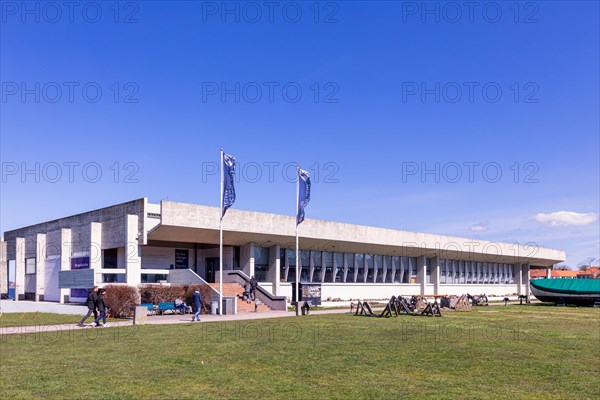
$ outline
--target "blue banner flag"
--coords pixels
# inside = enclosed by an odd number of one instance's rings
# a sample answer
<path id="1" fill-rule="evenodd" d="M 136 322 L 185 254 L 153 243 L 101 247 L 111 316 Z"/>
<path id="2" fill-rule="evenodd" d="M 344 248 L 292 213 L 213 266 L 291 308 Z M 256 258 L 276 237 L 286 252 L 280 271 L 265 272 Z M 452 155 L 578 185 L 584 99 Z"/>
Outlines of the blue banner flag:
<path id="1" fill-rule="evenodd" d="M 234 204 L 236 197 L 234 185 L 235 161 L 235 157 L 226 153 L 223 153 L 222 163 L 223 179 L 222 216 L 223 217 L 228 208 Z"/>
<path id="2" fill-rule="evenodd" d="M 298 200 L 297 221 L 297 225 L 303 222 L 305 214 L 304 209 L 310 201 L 310 191 L 311 185 L 310 176 L 308 172 L 298 168 Z"/>

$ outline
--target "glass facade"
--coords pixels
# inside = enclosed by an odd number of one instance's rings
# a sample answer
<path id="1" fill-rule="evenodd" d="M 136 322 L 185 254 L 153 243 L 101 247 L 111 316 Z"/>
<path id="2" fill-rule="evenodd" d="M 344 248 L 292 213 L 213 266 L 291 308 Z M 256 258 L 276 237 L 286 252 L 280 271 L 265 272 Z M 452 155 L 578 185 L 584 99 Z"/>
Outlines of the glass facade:
<path id="1" fill-rule="evenodd" d="M 301 282 L 326 283 L 330 282 L 347 283 L 417 283 L 418 259 L 413 257 L 388 256 L 357 253 L 339 253 L 301 250 Z M 508 264 L 439 259 L 439 284 L 514 284 L 514 264 Z M 280 249 L 281 282 L 295 282 L 295 251 L 290 249 Z M 432 283 L 431 275 L 435 265 L 432 258 L 426 258 L 425 269 L 425 275 L 426 283 Z M 268 270 L 268 249 L 265 249 L 267 262 L 266 266 Z M 255 271 L 259 263 L 255 257 Z"/>
<path id="2" fill-rule="evenodd" d="M 254 246 L 254 275 L 257 281 L 262 282 L 267 280 L 267 275 L 269 267 L 269 247 L 262 247 Z"/>
<path id="3" fill-rule="evenodd" d="M 440 284 L 513 284 L 515 280 L 513 264 L 464 261 L 440 259 Z"/>

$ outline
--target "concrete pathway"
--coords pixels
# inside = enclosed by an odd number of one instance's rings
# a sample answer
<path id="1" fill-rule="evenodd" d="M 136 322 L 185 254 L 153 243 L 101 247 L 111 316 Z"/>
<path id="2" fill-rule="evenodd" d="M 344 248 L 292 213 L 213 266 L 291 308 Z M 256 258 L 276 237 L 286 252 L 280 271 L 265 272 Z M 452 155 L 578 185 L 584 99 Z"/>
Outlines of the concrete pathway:
<path id="1" fill-rule="evenodd" d="M 201 315 L 201 321 L 191 322 L 191 314 L 181 315 L 182 314 L 155 316 L 148 316 L 145 325 L 185 324 L 201 324 L 215 322 L 240 321 L 291 317 L 295 316 L 295 312 L 283 311 L 270 311 L 266 312 L 246 312 L 233 315 Z M 31 333 L 41 333 L 61 331 L 94 330 L 106 330 L 134 325 L 132 320 L 124 320 L 116 322 L 109 322 L 109 327 L 96 328 L 89 324 L 81 328 L 76 324 L 37 325 L 27 326 L 18 325 L 14 326 L 4 326 L 0 327 L 0 335 L 20 334 Z M 329 314 L 340 314 L 345 313 L 349 314 L 349 310 L 345 309 L 338 309 L 334 310 L 324 310 L 312 311 L 310 315 Z"/>
<path id="2" fill-rule="evenodd" d="M 179 314 L 173 315 L 149 316 L 147 318 L 146 325 L 185 324 L 201 324 L 215 322 L 242 321 L 291 317 L 296 316 L 294 311 L 267 311 L 263 312 L 245 312 L 232 315 L 201 315 L 201 322 L 191 322 L 192 313 L 184 316 Z M 120 327 L 133 326 L 133 320 L 122 320 L 117 322 L 109 322 L 110 327 L 102 328 L 96 328 L 89 324 L 83 327 L 73 324 L 40 325 L 24 326 L 20 325 L 12 326 L 0 326 L 0 335 L 35 333 L 40 334 L 50 332 L 65 331 L 69 332 L 87 329 L 88 330 L 108 330 Z M 310 315 L 335 314 L 350 314 L 349 309 L 318 310 L 310 311 Z M 87 311 L 87 307 L 60 305 L 63 307 L 75 307 L 82 310 L 79 314 L 83 315 Z M 490 306 L 504 306 L 503 302 L 497 303 L 490 303 Z M 381 312 L 383 307 L 372 308 L 375 313 Z M 509 305 L 520 304 L 517 302 L 509 302 Z M 52 312 L 45 308 L 42 312 Z M 19 312 L 31 312 L 20 309 Z M 40 303 L 30 303 L 33 304 L 43 305 Z M 480 307 L 483 310 L 488 307 Z M 58 305 L 55 302 L 50 304 Z M 34 310 L 37 311 L 37 305 Z M 68 313 L 72 313 L 71 309 Z"/>

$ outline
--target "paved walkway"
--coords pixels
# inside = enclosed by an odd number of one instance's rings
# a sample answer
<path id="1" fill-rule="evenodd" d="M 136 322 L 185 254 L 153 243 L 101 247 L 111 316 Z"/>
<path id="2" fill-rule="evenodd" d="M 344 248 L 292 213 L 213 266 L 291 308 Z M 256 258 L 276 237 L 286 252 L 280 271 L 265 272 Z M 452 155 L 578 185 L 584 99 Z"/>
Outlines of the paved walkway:
<path id="1" fill-rule="evenodd" d="M 201 315 L 201 322 L 191 322 L 191 313 L 183 316 L 181 314 L 156 316 L 148 316 L 146 325 L 185 324 L 200 324 L 214 322 L 220 322 L 265 319 L 291 317 L 295 316 L 295 312 L 283 311 L 269 311 L 267 312 L 246 312 L 233 315 Z M 27 326 L 22 326 L 17 324 L 16 326 L 4 326 L 0 328 L 0 335 L 20 334 L 29 333 L 41 333 L 61 331 L 74 331 L 88 329 L 112 329 L 118 327 L 133 326 L 133 320 L 124 320 L 126 321 L 109 322 L 109 327 L 103 328 L 94 328 L 91 323 L 81 328 L 76 324 L 37 325 Z M 349 309 L 336 309 L 334 310 L 324 310 L 312 311 L 311 314 L 336 314 L 349 313 Z"/>
<path id="2" fill-rule="evenodd" d="M 295 316 L 295 312 L 287 311 L 268 311 L 264 312 L 245 312 L 232 315 L 201 315 L 201 322 L 191 322 L 192 313 L 184 316 L 179 314 L 174 315 L 148 316 L 146 323 L 148 325 L 183 324 L 200 324 L 214 322 L 220 322 L 250 320 L 266 319 L 292 317 Z M 133 320 L 124 320 L 126 321 L 112 322 L 108 324 L 111 326 L 104 328 L 94 328 L 90 323 L 84 327 L 80 327 L 75 324 L 40 325 L 24 326 L 19 325 L 13 326 L 6 326 L 0 327 L 0 336 L 5 335 L 27 333 L 41 333 L 61 331 L 74 331 L 86 329 L 111 329 L 118 327 L 133 326 Z M 332 314 L 350 314 L 349 309 L 345 308 L 343 309 L 321 310 L 314 310 L 309 313 L 313 315 Z M 489 306 L 504 306 L 504 302 L 493 302 Z M 384 307 L 377 307 L 372 310 L 377 313 L 382 311 Z M 508 302 L 509 305 L 519 304 L 519 302 Z"/>

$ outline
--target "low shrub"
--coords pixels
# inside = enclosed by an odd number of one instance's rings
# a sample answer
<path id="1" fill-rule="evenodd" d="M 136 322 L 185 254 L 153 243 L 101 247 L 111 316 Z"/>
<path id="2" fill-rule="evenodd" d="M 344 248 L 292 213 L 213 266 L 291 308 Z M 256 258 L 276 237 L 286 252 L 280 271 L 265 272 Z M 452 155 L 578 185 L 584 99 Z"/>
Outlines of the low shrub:
<path id="1" fill-rule="evenodd" d="M 139 304 L 139 293 L 136 287 L 124 285 L 106 285 L 106 300 L 112 316 L 118 318 L 125 318 L 133 316 L 133 312 L 131 308 Z"/>
<path id="2" fill-rule="evenodd" d="M 139 288 L 140 296 L 142 303 L 146 303 L 157 304 L 161 302 L 172 302 L 179 297 L 183 298 L 185 291 L 185 286 L 155 285 L 144 285 Z"/>

